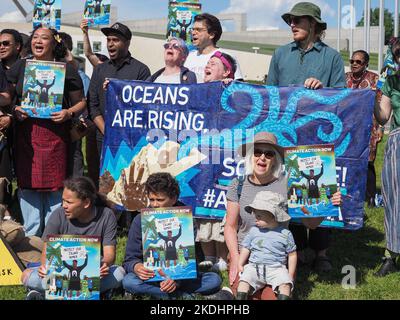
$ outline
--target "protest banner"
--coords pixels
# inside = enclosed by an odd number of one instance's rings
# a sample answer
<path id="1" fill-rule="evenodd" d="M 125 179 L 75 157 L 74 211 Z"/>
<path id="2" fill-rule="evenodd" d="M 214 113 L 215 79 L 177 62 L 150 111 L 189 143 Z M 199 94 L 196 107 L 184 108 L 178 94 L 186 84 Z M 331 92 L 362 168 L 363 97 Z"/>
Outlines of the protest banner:
<path id="1" fill-rule="evenodd" d="M 33 14 L 32 19 L 33 25 L 33 29 L 40 25 L 58 30 L 60 30 L 61 24 L 61 0 L 35 0 L 34 3 Z"/>
<path id="2" fill-rule="evenodd" d="M 110 22 L 111 0 L 86 0 L 84 10 L 83 18 L 88 21 L 88 26 L 90 27 L 98 25 L 108 25 Z"/>
<path id="3" fill-rule="evenodd" d="M 46 266 L 48 270 L 48 274 L 44 280 L 46 287 L 46 300 L 100 300 L 100 255 L 101 241 L 100 237 L 88 236 L 60 235 L 49 235 L 46 244 Z"/>
<path id="4" fill-rule="evenodd" d="M 226 86 L 221 82 L 193 85 L 171 85 L 112 79 L 107 90 L 106 127 L 101 160 L 100 183 L 102 192 L 121 209 L 136 210 L 147 206 L 147 198 L 144 192 L 144 183 L 149 175 L 156 172 L 168 172 L 175 176 L 180 185 L 182 203 L 192 206 L 194 217 L 222 219 L 226 211 L 226 193 L 233 178 L 243 174 L 244 159 L 237 158 L 236 150 L 242 143 L 253 141 L 254 135 L 262 130 L 276 134 L 279 144 L 285 147 L 320 144 L 333 144 L 335 148 L 337 187 L 341 188 L 343 199 L 341 210 L 342 218 L 333 217 L 323 222 L 326 226 L 350 229 L 357 229 L 362 226 L 369 143 L 375 94 L 372 90 L 333 89 L 311 90 L 300 87 L 286 87 L 262 86 L 236 82 Z"/>
<path id="5" fill-rule="evenodd" d="M 328 144 L 326 145 L 312 145 L 292 147 L 288 147 L 284 149 L 285 168 L 288 176 L 288 213 L 292 218 L 339 217 L 339 208 L 331 203 L 331 197 L 337 191 L 336 170 L 335 158 L 333 145 Z"/>
<path id="6" fill-rule="evenodd" d="M 193 279 L 197 278 L 197 273 L 192 212 L 190 207 L 175 207 L 171 208 L 141 209 L 141 220 L 143 251 L 143 264 L 147 269 L 154 270 L 155 276 L 146 282 L 161 281 L 168 279 L 178 280 L 183 279 Z"/>
<path id="7" fill-rule="evenodd" d="M 7 242 L 3 237 L 0 232 L 0 258 L 1 256 L 0 263 L 0 286 L 22 285 L 21 281 L 22 271 L 25 269 L 17 256 Z"/>
<path id="8" fill-rule="evenodd" d="M 21 106 L 27 112 L 30 117 L 43 118 L 51 118 L 51 113 L 61 111 L 62 107 L 64 87 L 66 67 L 66 63 L 32 60 L 26 60 L 26 64 L 24 78 L 23 90 Z"/>
<path id="9" fill-rule="evenodd" d="M 196 49 L 192 44 L 192 40 L 191 33 L 194 22 L 195 16 L 201 13 L 201 4 L 196 1 L 170 1 L 168 11 L 167 39 L 170 37 L 175 37 L 180 38 L 185 41 L 190 51 Z"/>

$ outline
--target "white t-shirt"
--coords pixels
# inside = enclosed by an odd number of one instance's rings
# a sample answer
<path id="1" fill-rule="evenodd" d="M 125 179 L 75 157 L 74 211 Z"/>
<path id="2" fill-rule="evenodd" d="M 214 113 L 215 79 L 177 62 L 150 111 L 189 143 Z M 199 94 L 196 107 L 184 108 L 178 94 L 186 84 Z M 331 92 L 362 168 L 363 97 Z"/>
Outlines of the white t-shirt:
<path id="1" fill-rule="evenodd" d="M 156 83 L 173 84 L 180 84 L 180 73 L 175 73 L 177 74 L 167 75 L 162 74 L 156 78 L 154 82 Z"/>
<path id="2" fill-rule="evenodd" d="M 237 79 L 243 79 L 243 77 L 237 59 L 229 53 L 221 49 L 217 49 L 207 54 L 199 54 L 197 50 L 190 52 L 185 62 L 184 66 L 196 74 L 197 83 L 204 83 L 204 71 L 207 64 L 212 55 L 217 51 L 229 54 L 236 61 L 237 67 L 234 77 Z"/>

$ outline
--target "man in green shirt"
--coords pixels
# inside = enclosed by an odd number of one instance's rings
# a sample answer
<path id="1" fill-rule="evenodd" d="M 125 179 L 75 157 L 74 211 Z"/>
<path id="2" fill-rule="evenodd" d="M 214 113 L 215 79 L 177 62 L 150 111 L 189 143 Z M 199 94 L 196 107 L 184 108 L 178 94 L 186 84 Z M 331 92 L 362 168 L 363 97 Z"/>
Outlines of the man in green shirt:
<path id="1" fill-rule="evenodd" d="M 282 19 L 290 26 L 294 41 L 277 49 L 272 58 L 266 83 L 269 85 L 281 86 L 300 85 L 313 90 L 328 87 L 345 87 L 345 79 L 344 64 L 342 58 L 339 53 L 322 42 L 327 25 L 321 18 L 321 9 L 316 5 L 309 2 L 300 2 L 295 5 L 290 12 L 283 14 Z M 326 254 L 326 252 L 329 247 L 330 230 L 323 228 L 310 229 L 308 234 L 305 225 L 296 225 L 290 224 L 290 230 L 292 231 L 298 250 L 298 257 L 300 262 L 305 262 L 304 250 L 308 245 L 316 254 L 316 258 L 313 263 L 314 269 L 318 272 L 330 271 L 332 267 L 331 263 Z"/>
<path id="2" fill-rule="evenodd" d="M 327 25 L 321 18 L 321 12 L 319 7 L 309 2 L 300 2 L 295 5 L 291 11 L 282 16 L 283 20 L 290 26 L 294 41 L 277 49 L 272 58 L 267 78 L 267 85 L 285 86 L 294 85 L 303 85 L 307 88 L 314 89 L 319 89 L 325 87 L 345 87 L 345 77 L 343 60 L 339 53 L 322 42 Z"/>

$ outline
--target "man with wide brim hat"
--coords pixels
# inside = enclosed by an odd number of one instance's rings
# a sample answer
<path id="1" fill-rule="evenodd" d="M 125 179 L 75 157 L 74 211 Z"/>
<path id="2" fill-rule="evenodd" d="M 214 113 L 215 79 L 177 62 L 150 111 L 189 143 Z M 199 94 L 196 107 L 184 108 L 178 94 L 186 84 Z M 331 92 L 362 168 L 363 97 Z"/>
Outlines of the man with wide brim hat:
<path id="1" fill-rule="evenodd" d="M 279 153 L 283 160 L 284 155 L 283 148 L 277 144 L 277 139 L 275 135 L 271 133 L 267 132 L 258 132 L 254 137 L 254 138 L 253 142 L 250 142 L 242 145 L 238 148 L 237 152 L 241 157 L 245 157 L 246 156 L 248 151 L 252 150 L 256 144 L 262 144 L 271 146 L 274 149 Z"/>
<path id="2" fill-rule="evenodd" d="M 299 2 L 288 12 L 282 15 L 282 19 L 288 24 L 291 30 L 293 41 L 286 45 L 280 47 L 275 51 L 270 64 L 266 84 L 272 86 L 284 86 L 301 85 L 308 89 L 335 88 L 345 88 L 346 82 L 343 60 L 339 52 L 330 47 L 322 41 L 328 24 L 321 19 L 321 9 L 316 5 L 309 2 Z M 300 260 L 305 261 L 304 250 L 308 247 L 314 251 L 316 255 L 313 265 L 316 271 L 321 272 L 330 271 L 333 267 L 326 253 L 330 245 L 330 237 L 329 230 L 325 228 L 316 228 L 320 223 L 322 219 L 314 218 L 303 219 L 303 225 L 292 225 L 291 229 L 297 245 Z M 340 204 L 341 198 L 340 192 L 336 192 L 332 197 L 334 205 Z M 306 226 L 310 228 L 307 232 Z"/>
<path id="3" fill-rule="evenodd" d="M 327 87 L 342 88 L 346 86 L 343 60 L 339 52 L 338 52 L 323 42 L 324 32 L 327 28 L 326 22 L 322 20 L 320 8 L 315 4 L 308 2 L 299 2 L 288 12 L 282 15 L 282 19 L 287 23 L 292 32 L 293 42 L 279 48 L 275 52 L 271 61 L 267 78 L 267 85 L 287 86 L 296 85 L 302 85 L 309 89 L 319 89 Z"/>
<path id="4" fill-rule="evenodd" d="M 324 22 L 321 18 L 321 12 L 320 8 L 316 5 L 312 3 L 308 2 L 300 2 L 295 5 L 291 10 L 291 11 L 286 13 L 282 15 L 282 18 L 289 26 L 291 22 L 290 19 L 293 16 L 298 17 L 307 16 L 313 18 L 317 23 L 321 25 L 322 30 L 326 30 L 327 26 L 326 22 Z"/>

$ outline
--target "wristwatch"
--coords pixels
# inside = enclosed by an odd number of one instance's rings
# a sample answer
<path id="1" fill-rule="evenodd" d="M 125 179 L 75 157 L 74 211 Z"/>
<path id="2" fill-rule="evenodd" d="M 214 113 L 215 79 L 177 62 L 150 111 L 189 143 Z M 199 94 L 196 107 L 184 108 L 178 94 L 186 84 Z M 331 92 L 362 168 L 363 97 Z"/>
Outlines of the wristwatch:
<path id="1" fill-rule="evenodd" d="M 68 112 L 71 118 L 74 118 L 75 116 L 75 112 L 71 111 L 68 110 Z"/>

